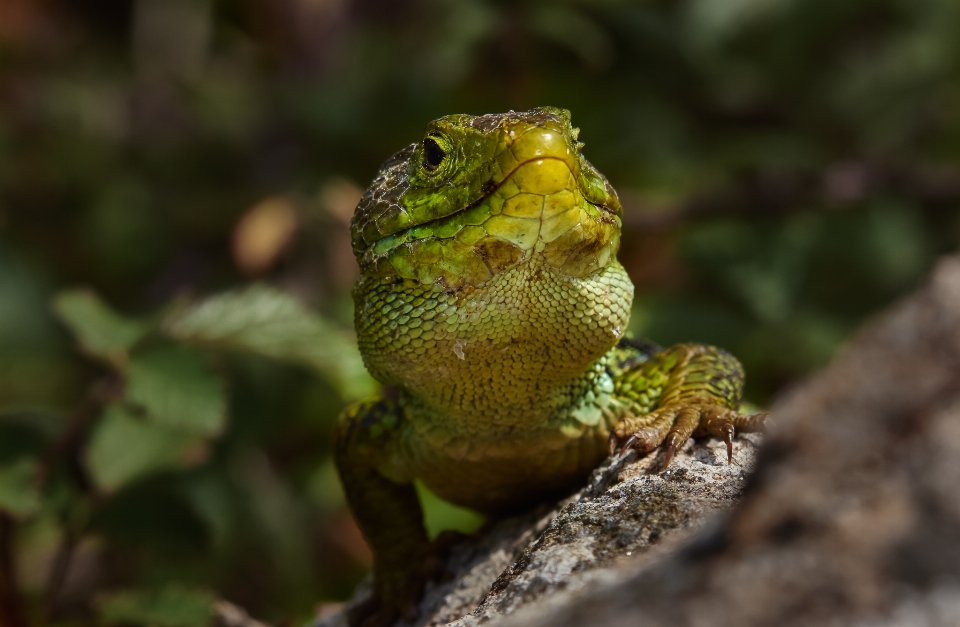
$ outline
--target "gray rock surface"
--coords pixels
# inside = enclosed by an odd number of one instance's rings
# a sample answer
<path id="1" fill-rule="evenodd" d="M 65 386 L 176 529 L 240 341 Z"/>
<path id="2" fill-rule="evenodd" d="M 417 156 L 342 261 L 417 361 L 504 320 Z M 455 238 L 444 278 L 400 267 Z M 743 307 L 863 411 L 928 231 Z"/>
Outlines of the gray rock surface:
<path id="1" fill-rule="evenodd" d="M 736 438 L 733 463 L 727 465 L 725 445 L 715 439 L 689 441 L 667 470 L 660 473 L 661 455 L 651 454 L 640 458 L 632 451 L 622 458 L 609 460 L 595 472 L 589 484 L 580 492 L 554 507 L 543 507 L 522 516 L 497 521 L 471 539 L 458 544 L 452 551 L 447 565 L 453 575 L 449 581 L 430 584 L 423 600 L 417 627 L 451 624 L 465 627 L 510 614 L 519 608 L 562 592 L 569 595 L 625 559 L 637 561 L 666 549 L 702 526 L 713 514 L 733 507 L 754 464 L 761 435 L 751 434 Z M 346 624 L 341 615 L 321 621 L 320 627 L 340 627 Z M 369 591 L 363 587 L 354 601 L 361 601 Z"/>
<path id="2" fill-rule="evenodd" d="M 960 256 L 942 259 L 925 288 L 873 320 L 846 345 L 831 366 L 781 399 L 772 409 L 775 422 L 742 500 L 722 523 L 655 561 L 631 565 L 612 577 L 526 607 L 494 624 L 515 627 L 716 625 L 721 626 L 960 626 Z"/>
<path id="3" fill-rule="evenodd" d="M 697 626 L 762 626 L 853 625 L 859 627 L 960 625 L 960 255 L 943 259 L 924 288 L 870 322 L 843 348 L 830 367 L 784 396 L 772 409 L 775 424 L 756 460 L 757 435 L 737 439 L 735 464 L 727 467 L 719 441 L 690 442 L 668 472 L 656 473 L 657 457 L 627 458 L 599 469 L 589 487 L 554 509 L 500 522 L 475 539 L 457 546 L 450 559 L 453 580 L 429 589 L 418 625 L 534 627 Z"/>
<path id="4" fill-rule="evenodd" d="M 611 460 L 597 471 L 590 485 L 532 528 L 536 536 L 490 586 L 478 581 L 473 593 L 474 607 L 460 606 L 470 613 L 450 624 L 457 627 L 476 625 L 514 612 L 519 608 L 560 593 L 569 595 L 625 560 L 642 561 L 677 543 L 699 528 L 716 513 L 731 508 L 743 490 L 746 477 L 753 468 L 760 436 L 751 434 L 737 440 L 733 464 L 727 465 L 725 446 L 717 441 L 688 442 L 683 454 L 674 460 L 666 471 L 660 472 L 660 455 L 649 455 L 638 461 L 632 452 L 621 460 Z M 439 624 L 453 612 L 426 623 Z"/>

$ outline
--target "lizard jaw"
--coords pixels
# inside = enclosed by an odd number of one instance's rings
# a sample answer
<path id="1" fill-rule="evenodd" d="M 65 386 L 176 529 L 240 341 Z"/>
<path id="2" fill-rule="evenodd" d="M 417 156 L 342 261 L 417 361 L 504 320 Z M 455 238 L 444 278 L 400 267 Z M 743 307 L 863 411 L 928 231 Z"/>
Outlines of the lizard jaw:
<path id="1" fill-rule="evenodd" d="M 482 225 L 488 235 L 509 243 L 524 252 L 522 259 L 530 260 L 536 255 L 542 257 L 547 264 L 571 276 L 586 276 L 605 266 L 616 253 L 619 241 L 620 219 L 617 210 L 590 201 L 579 184 L 577 167 L 571 167 L 570 159 L 548 155 L 529 159 L 519 164 L 488 198 L 492 215 Z"/>

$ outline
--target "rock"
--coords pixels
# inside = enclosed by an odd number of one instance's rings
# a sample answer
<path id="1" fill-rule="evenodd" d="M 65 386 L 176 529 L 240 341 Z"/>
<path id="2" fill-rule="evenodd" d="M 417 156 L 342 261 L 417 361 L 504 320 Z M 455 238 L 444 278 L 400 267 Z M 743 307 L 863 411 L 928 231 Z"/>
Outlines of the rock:
<path id="1" fill-rule="evenodd" d="M 450 624 L 457 627 L 477 625 L 563 591 L 566 595 L 576 591 L 626 558 L 648 559 L 655 553 L 652 549 L 674 545 L 697 529 L 714 514 L 732 507 L 743 490 L 746 477 L 753 468 L 760 436 L 750 435 L 736 441 L 733 464 L 727 465 L 725 446 L 719 441 L 688 442 L 682 457 L 676 458 L 666 471 L 660 472 L 660 455 L 649 455 L 633 464 L 635 453 L 629 453 L 623 460 L 609 461 L 595 473 L 593 481 L 576 496 L 533 526 L 533 530 L 544 529 L 496 579 L 491 587 L 479 581 L 473 596 L 480 602 L 471 613 Z M 442 624 L 442 616 L 419 624 Z"/>
<path id="2" fill-rule="evenodd" d="M 542 507 L 528 514 L 492 523 L 475 537 L 454 547 L 447 564 L 453 576 L 448 582 L 429 584 L 421 606 L 421 615 L 416 627 L 450 624 L 464 627 L 509 614 L 517 609 L 561 591 L 569 595 L 625 559 L 640 560 L 678 542 L 700 527 L 715 513 L 728 509 L 735 503 L 754 464 L 761 436 L 751 433 L 735 440 L 733 464 L 727 465 L 725 445 L 716 440 L 689 441 L 665 472 L 659 472 L 661 455 L 651 454 L 639 459 L 633 450 L 621 459 L 610 459 L 597 470 L 586 488 L 554 507 Z M 318 627 L 341 627 L 347 623 L 340 615 L 318 622 Z M 369 591 L 364 586 L 353 600 L 360 603 Z"/>
<path id="3" fill-rule="evenodd" d="M 960 255 L 942 259 L 925 288 L 867 324 L 844 348 L 827 369 L 787 394 L 772 409 L 775 423 L 742 500 L 722 523 L 704 532 L 675 551 L 622 568 L 618 577 L 608 577 L 576 591 L 553 596 L 492 624 L 514 627 L 717 625 L 758 626 L 856 625 L 861 626 L 960 625 Z"/>
<path id="4" fill-rule="evenodd" d="M 657 456 L 606 463 L 585 489 L 556 508 L 496 523 L 475 539 L 456 547 L 449 562 L 454 578 L 427 591 L 418 625 L 530 627 L 727 625 L 748 626 L 854 625 L 858 626 L 957 625 L 960 614 L 960 255 L 943 259 L 924 288 L 867 324 L 844 348 L 828 368 L 783 396 L 772 408 L 774 426 L 756 460 L 757 435 L 737 438 L 734 465 L 726 466 L 721 443 L 712 440 L 690 443 L 667 472 L 656 473 Z"/>

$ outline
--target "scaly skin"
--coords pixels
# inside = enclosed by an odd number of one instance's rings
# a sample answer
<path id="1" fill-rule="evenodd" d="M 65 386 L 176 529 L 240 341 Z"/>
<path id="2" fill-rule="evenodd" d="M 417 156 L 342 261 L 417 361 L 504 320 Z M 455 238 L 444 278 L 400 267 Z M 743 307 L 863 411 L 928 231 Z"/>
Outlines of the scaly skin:
<path id="1" fill-rule="evenodd" d="M 338 424 L 336 459 L 349 503 L 374 554 L 374 596 L 351 614 L 351 622 L 368 626 L 389 625 L 399 614 L 411 619 L 432 561 L 412 480 L 419 479 L 444 500 L 485 512 L 504 512 L 565 493 L 585 479 L 621 439 L 625 447 L 649 451 L 665 443 L 666 462 L 690 435 L 716 435 L 730 443 L 734 428 L 749 430 L 761 428 L 763 417 L 736 413 L 744 380 L 741 365 L 724 350 L 687 343 L 653 354 L 624 339 L 634 288 L 617 258 L 622 210 L 612 186 L 583 157 L 568 111 L 544 107 L 527 112 L 480 116 L 454 115 L 430 123 L 423 140 L 389 158 L 357 207 L 350 231 L 362 274 L 354 292 L 359 343 L 367 368 L 388 389 L 385 398 L 348 408 Z"/>

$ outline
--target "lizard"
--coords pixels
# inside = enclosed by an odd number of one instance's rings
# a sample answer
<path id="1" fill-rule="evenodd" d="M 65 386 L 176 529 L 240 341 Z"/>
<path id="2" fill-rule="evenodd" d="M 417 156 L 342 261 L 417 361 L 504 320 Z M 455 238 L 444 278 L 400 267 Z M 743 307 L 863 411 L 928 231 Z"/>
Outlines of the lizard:
<path id="1" fill-rule="evenodd" d="M 613 186 L 582 154 L 583 144 L 567 110 L 543 106 L 526 112 L 446 116 L 429 123 L 421 140 L 389 157 L 360 201 L 351 220 L 351 242 L 361 272 L 353 292 L 358 343 L 367 369 L 384 387 L 382 397 L 347 407 L 338 420 L 334 438 L 334 457 L 348 504 L 374 556 L 372 596 L 349 613 L 350 624 L 377 627 L 415 618 L 432 554 L 413 480 L 418 480 L 444 500 L 488 514 L 501 514 L 568 493 L 622 443 L 621 451 L 664 449 L 663 468 L 690 436 L 717 436 L 726 441 L 729 462 L 735 430 L 760 431 L 767 416 L 739 412 L 744 370 L 736 358 L 719 348 L 688 342 L 654 352 L 625 336 L 635 287 L 618 259 L 623 209 Z"/>

